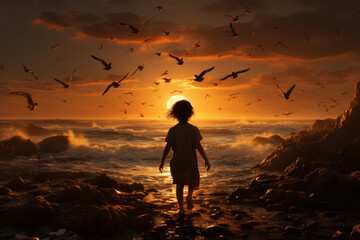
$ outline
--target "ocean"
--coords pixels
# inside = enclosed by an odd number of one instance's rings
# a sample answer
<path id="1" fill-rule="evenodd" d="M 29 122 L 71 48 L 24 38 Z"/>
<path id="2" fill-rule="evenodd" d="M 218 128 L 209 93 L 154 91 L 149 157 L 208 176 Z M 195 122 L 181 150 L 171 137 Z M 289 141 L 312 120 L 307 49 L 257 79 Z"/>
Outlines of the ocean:
<path id="1" fill-rule="evenodd" d="M 23 156 L 11 161 L 0 161 L 2 171 L 8 168 L 33 171 L 84 171 L 92 173 L 105 173 L 119 181 L 130 182 L 134 181 L 143 183 L 147 188 L 152 187 L 160 190 L 172 192 L 173 187 L 169 168 L 170 154 L 165 164 L 163 173 L 159 172 L 158 168 L 165 143 L 164 139 L 169 128 L 177 123 L 168 119 L 163 121 L 156 120 L 43 120 L 0 120 L 0 140 L 7 139 L 15 135 L 20 135 L 30 139 L 36 143 L 47 137 L 64 134 L 69 136 L 72 147 L 64 152 L 56 154 L 43 154 L 40 161 L 36 156 L 28 157 Z M 199 154 L 198 159 L 201 178 L 199 191 L 208 191 L 217 192 L 228 191 L 241 185 L 247 184 L 258 172 L 251 167 L 260 162 L 278 146 L 274 144 L 256 144 L 252 141 L 256 136 L 269 137 L 276 133 L 285 138 L 293 132 L 307 128 L 311 125 L 311 121 L 262 121 L 258 120 L 248 121 L 224 120 L 193 120 L 192 124 L 198 126 L 203 137 L 202 143 L 212 166 L 210 171 L 205 171 L 204 162 Z"/>

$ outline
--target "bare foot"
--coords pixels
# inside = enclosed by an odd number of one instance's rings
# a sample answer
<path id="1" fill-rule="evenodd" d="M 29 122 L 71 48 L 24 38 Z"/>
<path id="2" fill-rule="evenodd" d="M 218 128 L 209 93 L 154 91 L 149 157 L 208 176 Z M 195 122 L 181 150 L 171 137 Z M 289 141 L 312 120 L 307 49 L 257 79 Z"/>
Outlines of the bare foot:
<path id="1" fill-rule="evenodd" d="M 194 208 L 194 203 L 193 205 L 192 197 L 191 199 L 188 195 L 186 198 L 187 205 L 187 209 L 189 209 L 190 210 Z"/>

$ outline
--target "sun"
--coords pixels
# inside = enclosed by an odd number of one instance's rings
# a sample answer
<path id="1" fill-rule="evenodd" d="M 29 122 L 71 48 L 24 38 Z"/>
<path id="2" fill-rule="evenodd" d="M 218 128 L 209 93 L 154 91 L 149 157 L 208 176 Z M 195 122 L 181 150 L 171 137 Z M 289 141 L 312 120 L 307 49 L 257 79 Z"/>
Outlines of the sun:
<path id="1" fill-rule="evenodd" d="M 187 100 L 187 98 L 181 95 L 175 95 L 173 96 L 172 96 L 168 99 L 167 104 L 167 109 L 170 110 L 175 103 L 181 100 Z"/>

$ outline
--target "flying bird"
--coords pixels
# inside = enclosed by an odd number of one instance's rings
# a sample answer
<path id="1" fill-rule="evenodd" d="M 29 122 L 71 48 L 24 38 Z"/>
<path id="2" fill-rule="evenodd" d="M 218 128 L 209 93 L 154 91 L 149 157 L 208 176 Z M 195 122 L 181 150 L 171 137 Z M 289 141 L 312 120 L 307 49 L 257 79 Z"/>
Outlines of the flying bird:
<path id="1" fill-rule="evenodd" d="M 117 88 L 119 87 L 121 82 L 128 76 L 129 72 L 122 78 L 122 79 L 116 82 L 112 82 L 111 85 L 110 83 L 103 93 L 102 96 L 106 94 L 111 87 Z"/>
<path id="2" fill-rule="evenodd" d="M 104 47 L 104 45 L 103 44 L 99 44 L 99 48 L 101 51 Z"/>
<path id="3" fill-rule="evenodd" d="M 282 41 L 278 41 L 277 44 L 280 48 L 281 47 L 287 48 L 287 45 Z"/>
<path id="4" fill-rule="evenodd" d="M 205 99 L 205 101 L 207 97 L 212 97 L 208 94 L 206 94 Z"/>
<path id="5" fill-rule="evenodd" d="M 208 69 L 203 71 L 204 72 L 200 72 L 202 73 L 198 75 L 194 75 L 195 77 L 195 79 L 194 80 L 198 82 L 202 82 L 204 79 L 204 75 L 209 72 L 213 70 L 215 67 L 215 66 L 213 67 Z"/>
<path id="6" fill-rule="evenodd" d="M 155 55 L 160 56 L 161 56 L 162 52 L 161 50 L 160 52 L 156 52 Z"/>
<path id="7" fill-rule="evenodd" d="M 251 105 L 251 102 L 249 102 L 245 105 L 244 106 L 246 107 Z"/>
<path id="8" fill-rule="evenodd" d="M 240 4 L 243 9 L 245 13 L 246 14 L 250 14 L 251 12 L 244 4 L 243 5 L 241 1 Z"/>
<path id="9" fill-rule="evenodd" d="M 125 100 L 125 104 L 127 104 L 129 106 L 132 102 L 133 101 L 127 102 Z"/>
<path id="10" fill-rule="evenodd" d="M 35 74 L 32 69 L 28 69 L 24 64 L 23 62 L 22 66 L 23 64 L 24 70 L 26 73 L 31 73 L 33 77 L 37 80 L 38 80 L 38 78 Z"/>
<path id="11" fill-rule="evenodd" d="M 200 46 L 200 41 L 202 40 L 200 40 L 193 46 L 196 48 L 200 48 L 201 44 Z"/>
<path id="12" fill-rule="evenodd" d="M 128 92 L 124 93 L 124 95 L 129 95 L 133 96 L 133 92 Z"/>
<path id="13" fill-rule="evenodd" d="M 103 60 L 103 59 L 96 57 L 92 55 L 91 56 L 92 58 L 102 63 L 104 67 L 104 70 L 108 70 L 107 71 L 111 69 L 111 63 L 108 63 Z"/>
<path id="14" fill-rule="evenodd" d="M 64 88 L 69 88 L 70 86 L 70 84 L 73 78 L 73 73 L 77 71 L 75 70 L 71 73 L 69 81 L 67 82 L 69 83 L 64 83 L 64 82 L 58 79 L 55 78 L 53 79 L 63 85 Z"/>
<path id="15" fill-rule="evenodd" d="M 163 78 L 164 82 L 166 83 L 170 83 L 172 79 L 170 78 Z"/>
<path id="16" fill-rule="evenodd" d="M 27 98 L 28 105 L 27 108 L 32 111 L 36 109 L 38 105 L 38 103 L 34 103 L 31 97 L 27 92 L 20 91 L 16 91 L 14 92 L 10 92 L 10 94 L 13 94 L 23 96 Z"/>
<path id="17" fill-rule="evenodd" d="M 171 33 L 168 31 L 163 30 L 164 35 L 167 36 Z"/>
<path id="18" fill-rule="evenodd" d="M 145 116 L 141 113 L 140 112 L 140 117 L 144 117 Z"/>
<path id="19" fill-rule="evenodd" d="M 138 70 L 141 71 L 144 69 L 144 64 L 141 65 L 140 64 L 134 72 L 133 72 L 131 76 L 133 76 Z"/>
<path id="20" fill-rule="evenodd" d="M 248 71 L 250 68 L 249 68 L 235 72 L 232 72 L 232 73 L 220 79 L 220 81 L 225 80 L 230 77 L 237 78 L 238 76 L 238 74 L 244 73 Z"/>
<path id="21" fill-rule="evenodd" d="M 125 23 L 119 22 L 120 25 L 126 26 L 130 29 L 132 33 L 136 35 L 137 34 L 139 33 L 140 29 L 146 25 L 147 24 L 151 22 L 153 20 L 150 20 L 142 24 L 137 28 L 136 29 L 133 25 Z"/>
<path id="22" fill-rule="evenodd" d="M 238 34 L 235 30 L 231 22 L 230 21 L 229 27 L 230 26 L 231 34 L 235 39 L 238 35 Z"/>
<path id="23" fill-rule="evenodd" d="M 233 22 L 238 22 L 239 18 L 239 16 L 234 17 L 230 15 L 226 14 L 224 15 L 232 19 L 230 20 Z"/>
<path id="24" fill-rule="evenodd" d="M 174 58 L 177 62 L 178 65 L 182 65 L 184 62 L 183 63 L 183 58 L 179 58 L 173 55 L 169 54 L 168 55 L 172 58 Z"/>
<path id="25" fill-rule="evenodd" d="M 286 113 L 282 113 L 282 115 L 289 116 L 293 114 L 293 113 L 295 113 L 290 111 Z"/>
<path id="26" fill-rule="evenodd" d="M 158 11 L 162 11 L 163 10 L 163 6 L 156 6 L 156 8 Z"/>
<path id="27" fill-rule="evenodd" d="M 53 51 L 59 48 L 60 47 L 59 44 L 56 43 L 55 45 L 51 46 L 51 47 Z"/>
<path id="28" fill-rule="evenodd" d="M 161 82 L 154 82 L 154 84 L 158 86 L 160 83 Z"/>
<path id="29" fill-rule="evenodd" d="M 168 74 L 168 70 L 165 70 L 164 73 L 161 74 L 161 76 L 167 75 Z"/>
<path id="30" fill-rule="evenodd" d="M 291 86 L 287 92 L 284 92 L 276 82 L 276 85 L 280 91 L 283 95 L 286 100 L 288 100 L 290 95 L 295 87 L 296 86 L 295 83 L 292 87 Z"/>
<path id="31" fill-rule="evenodd" d="M 147 103 L 145 102 L 139 102 L 143 105 L 145 105 Z"/>

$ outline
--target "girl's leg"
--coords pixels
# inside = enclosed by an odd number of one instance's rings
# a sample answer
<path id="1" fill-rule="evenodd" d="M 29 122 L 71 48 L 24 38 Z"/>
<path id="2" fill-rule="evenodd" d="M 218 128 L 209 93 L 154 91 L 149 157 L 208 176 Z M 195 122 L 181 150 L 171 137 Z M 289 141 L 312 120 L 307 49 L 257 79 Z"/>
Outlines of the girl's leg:
<path id="1" fill-rule="evenodd" d="M 176 194 L 179 206 L 179 210 L 181 214 L 182 213 L 184 212 L 183 199 L 183 191 L 184 185 L 182 184 L 177 184 L 176 187 Z"/>
<path id="2" fill-rule="evenodd" d="M 189 210 L 194 208 L 194 205 L 192 200 L 192 196 L 195 189 L 195 187 L 191 186 L 189 186 L 188 190 L 188 194 L 186 198 L 187 203 L 187 207 Z"/>

